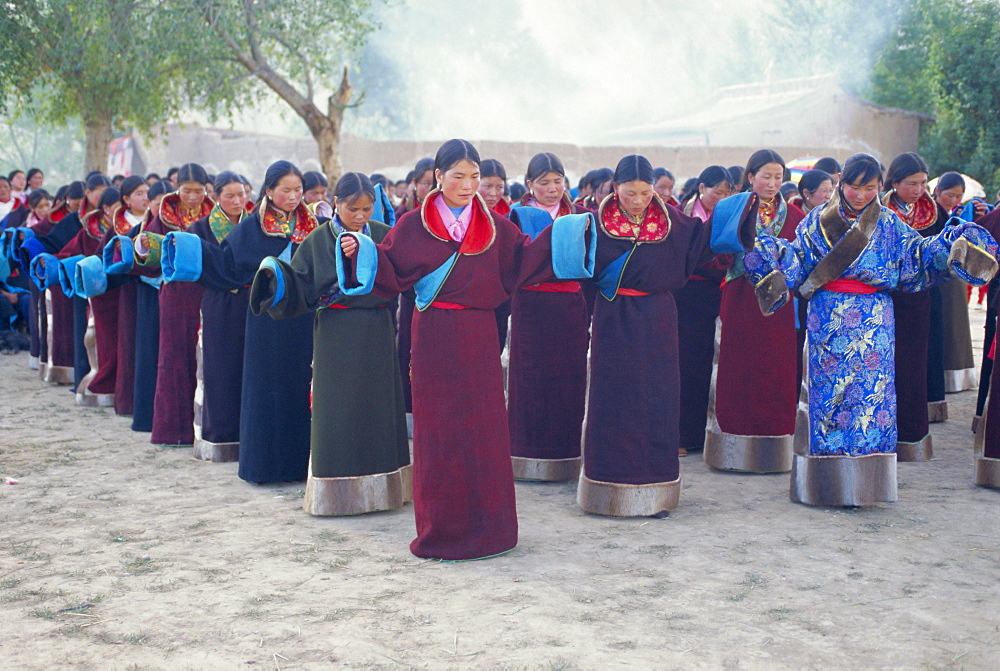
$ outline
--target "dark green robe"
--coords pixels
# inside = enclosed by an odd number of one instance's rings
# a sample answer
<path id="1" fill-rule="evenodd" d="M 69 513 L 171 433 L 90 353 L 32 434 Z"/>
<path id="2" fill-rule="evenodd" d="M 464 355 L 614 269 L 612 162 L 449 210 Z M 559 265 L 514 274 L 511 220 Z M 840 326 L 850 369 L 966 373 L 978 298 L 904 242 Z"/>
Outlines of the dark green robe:
<path id="1" fill-rule="evenodd" d="M 272 305 L 277 287 L 277 280 L 258 271 L 251 292 L 251 309 L 256 315 L 266 310 L 273 319 L 292 318 L 317 309 L 314 327 L 311 447 L 311 476 L 317 478 L 354 477 L 394 472 L 410 463 L 404 404 L 390 305 L 392 301 L 372 294 L 352 297 L 339 295 L 335 262 L 336 234 L 330 222 L 319 227 L 300 244 L 290 264 L 276 259 L 283 276 L 284 291 L 277 305 Z M 378 222 L 369 222 L 371 237 L 376 244 L 382 240 L 391 228 Z"/>

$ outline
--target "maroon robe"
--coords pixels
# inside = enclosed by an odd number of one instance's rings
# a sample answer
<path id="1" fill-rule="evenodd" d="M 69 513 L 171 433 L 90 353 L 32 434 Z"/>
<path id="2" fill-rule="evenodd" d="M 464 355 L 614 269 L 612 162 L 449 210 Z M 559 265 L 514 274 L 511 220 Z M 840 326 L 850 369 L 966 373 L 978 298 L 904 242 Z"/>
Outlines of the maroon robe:
<path id="1" fill-rule="evenodd" d="M 996 349 L 992 338 L 987 338 L 983 351 L 984 359 L 992 353 L 993 364 L 990 369 L 989 388 L 985 403 L 984 419 L 979 422 L 976 431 L 976 471 L 974 481 L 978 485 L 1000 488 L 1000 392 L 1000 366 L 996 365 Z M 981 218 L 976 222 L 996 238 L 1000 237 L 1000 208 Z M 997 282 L 999 278 L 994 278 L 993 283 Z"/>
<path id="2" fill-rule="evenodd" d="M 194 401 L 197 382 L 197 343 L 203 286 L 192 282 L 163 283 L 159 292 L 160 324 L 156 387 L 153 410 L 153 424 L 150 442 L 157 445 L 180 446 L 192 446 L 194 442 Z M 210 199 L 203 200 L 201 210 L 195 219 L 194 214 L 183 216 L 179 206 L 179 196 L 173 192 L 162 199 L 159 214 L 143 231 L 164 235 L 172 231 L 184 231 L 198 219 L 207 217 L 213 205 Z"/>
<path id="3" fill-rule="evenodd" d="M 519 287 L 554 279 L 551 261 L 551 226 L 531 242 L 508 219 L 489 211 L 479 195 L 473 199 L 473 217 L 462 244 L 449 239 L 434 204 L 438 192 L 432 192 L 420 210 L 409 212 L 401 218 L 378 247 L 378 271 L 374 291 L 387 297 L 410 289 L 419 280 L 438 268 L 456 251 L 460 255 L 435 300 L 424 312 L 414 311 L 411 361 L 414 427 L 413 492 L 417 537 L 409 546 L 415 556 L 453 560 L 484 558 L 511 550 L 517 544 L 517 519 L 500 354 L 494 310 Z"/>

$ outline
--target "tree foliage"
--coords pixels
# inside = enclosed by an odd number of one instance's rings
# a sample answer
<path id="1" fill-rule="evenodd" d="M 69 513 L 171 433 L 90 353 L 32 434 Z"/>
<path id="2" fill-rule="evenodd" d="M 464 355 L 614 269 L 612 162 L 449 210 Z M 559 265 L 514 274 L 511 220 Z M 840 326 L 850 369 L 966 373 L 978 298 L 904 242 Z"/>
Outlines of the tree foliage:
<path id="1" fill-rule="evenodd" d="M 870 96 L 877 102 L 927 113 L 935 116 L 936 122 L 922 130 L 920 150 L 936 174 L 954 169 L 983 181 L 990 195 L 1000 186 L 1000 37 L 1000 4 L 992 0 L 909 0 L 901 15 L 899 31 L 885 44 L 875 63 Z"/>

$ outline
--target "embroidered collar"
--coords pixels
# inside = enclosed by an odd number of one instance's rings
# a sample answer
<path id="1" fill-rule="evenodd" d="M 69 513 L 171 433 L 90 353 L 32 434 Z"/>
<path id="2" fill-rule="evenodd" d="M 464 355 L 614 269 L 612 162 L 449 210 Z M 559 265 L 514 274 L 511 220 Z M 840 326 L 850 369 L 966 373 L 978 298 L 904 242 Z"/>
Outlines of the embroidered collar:
<path id="1" fill-rule="evenodd" d="M 181 212 L 179 193 L 172 193 L 165 196 L 161 201 L 159 216 L 161 223 L 169 229 L 177 231 L 184 231 L 196 221 L 209 215 L 214 205 L 213 201 L 207 197 L 202 201 L 200 209 L 192 212 Z"/>
<path id="2" fill-rule="evenodd" d="M 335 213 L 330 223 L 334 233 L 338 236 L 348 231 L 346 229 L 342 224 L 338 217 Z M 371 238 L 371 236 L 369 223 L 367 221 L 359 232 Z"/>
<path id="3" fill-rule="evenodd" d="M 216 204 L 212 210 L 208 217 L 208 223 L 211 231 L 216 240 L 221 243 L 232 230 L 235 226 L 223 211 L 220 205 Z"/>
<path id="4" fill-rule="evenodd" d="M 112 226 L 112 222 L 117 215 L 119 207 L 112 214 L 112 221 L 108 221 L 99 210 L 90 211 L 83 220 L 83 227 L 89 236 L 97 240 L 102 240 L 106 231 Z"/>
<path id="5" fill-rule="evenodd" d="M 936 222 L 938 215 L 937 206 L 932 197 L 925 191 L 913 205 L 904 204 L 892 190 L 883 197 L 886 207 L 892 211 L 905 223 L 916 230 L 921 230 L 930 226 Z"/>
<path id="6" fill-rule="evenodd" d="M 265 196 L 261 201 L 258 207 L 258 214 L 262 231 L 267 236 L 274 237 L 291 238 L 292 244 L 300 244 L 317 226 L 317 220 L 301 200 L 293 213 L 294 221 L 290 222 L 286 219 L 284 213 L 279 213 L 271 204 L 271 200 Z"/>
<path id="7" fill-rule="evenodd" d="M 132 228 L 132 223 L 125 217 L 128 212 L 128 207 L 120 206 L 115 209 L 113 220 L 113 225 L 116 235 L 126 235 Z M 148 209 L 143 217 L 142 221 L 140 225 L 147 223 L 151 218 L 151 213 Z"/>
<path id="8" fill-rule="evenodd" d="M 495 225 L 489 210 L 481 196 L 477 193 L 473 197 L 471 219 L 464 238 L 459 247 L 459 253 L 465 255 L 476 255 L 486 251 L 491 247 L 496 237 Z M 424 227 L 431 235 L 439 240 L 447 242 L 453 242 L 436 208 L 433 204 L 436 198 L 442 197 L 439 189 L 434 189 L 427 197 L 420 207 L 421 220 Z"/>
<path id="9" fill-rule="evenodd" d="M 757 234 L 767 233 L 773 236 L 778 236 L 784 225 L 787 216 L 788 206 L 779 192 L 771 202 L 766 204 L 758 198 Z"/>
<path id="10" fill-rule="evenodd" d="M 640 223 L 633 223 L 620 207 L 617 195 L 613 193 L 603 200 L 598 210 L 597 220 L 604 231 L 609 237 L 620 239 L 627 239 L 639 242 L 662 242 L 669 234 L 671 227 L 669 213 L 659 196 L 654 195 Z"/>
<path id="11" fill-rule="evenodd" d="M 562 198 L 558 204 L 558 210 L 555 218 L 572 214 L 575 212 L 573 204 L 567 193 L 564 192 Z M 526 193 L 518 202 L 523 206 L 530 206 L 547 211 L 551 212 L 549 209 L 537 203 L 531 204 L 535 200 L 531 195 Z"/>

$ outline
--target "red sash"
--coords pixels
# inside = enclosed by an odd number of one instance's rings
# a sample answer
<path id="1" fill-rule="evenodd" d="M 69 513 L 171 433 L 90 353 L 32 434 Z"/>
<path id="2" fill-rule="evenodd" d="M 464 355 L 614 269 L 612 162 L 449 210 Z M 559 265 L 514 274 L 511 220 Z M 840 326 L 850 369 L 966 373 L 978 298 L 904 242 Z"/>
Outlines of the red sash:
<path id="1" fill-rule="evenodd" d="M 862 282 L 856 280 L 844 279 L 838 279 L 825 283 L 822 288 L 828 291 L 832 291 L 844 293 L 867 294 L 876 293 L 878 289 Z"/>

